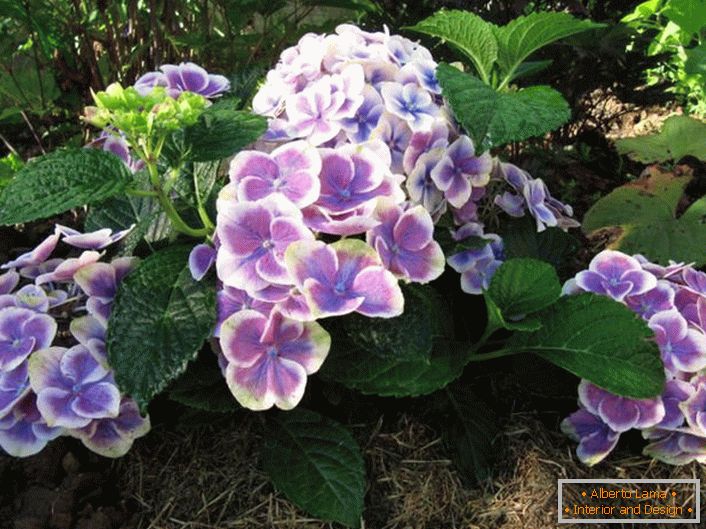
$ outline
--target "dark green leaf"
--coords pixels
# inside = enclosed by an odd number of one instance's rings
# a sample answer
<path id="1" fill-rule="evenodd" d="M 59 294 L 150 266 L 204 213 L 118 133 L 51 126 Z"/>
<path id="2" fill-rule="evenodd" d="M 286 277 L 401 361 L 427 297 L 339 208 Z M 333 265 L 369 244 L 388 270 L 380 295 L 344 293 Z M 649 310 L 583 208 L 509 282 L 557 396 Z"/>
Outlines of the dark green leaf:
<path id="1" fill-rule="evenodd" d="M 542 261 L 526 258 L 514 258 L 504 262 L 494 274 L 486 294 L 499 309 L 501 314 L 506 321 L 524 317 L 547 307 L 556 301 L 561 293 L 561 284 L 554 268 L 550 265 Z"/>
<path id="2" fill-rule="evenodd" d="M 553 60 L 549 59 L 550 60 L 529 61 L 521 63 L 516 69 L 511 79 L 511 81 L 525 77 L 531 76 L 544 70 L 552 64 Z"/>
<path id="3" fill-rule="evenodd" d="M 342 425 L 308 410 L 298 408 L 292 411 L 276 413 L 268 418 L 262 457 L 265 470 L 275 486 L 297 505 L 318 518 L 338 522 L 350 527 L 359 527 L 364 505 L 365 471 L 363 459 L 356 442 L 350 434 Z"/>
<path id="4" fill-rule="evenodd" d="M 184 374 L 177 379 L 169 388 L 169 398 L 190 407 L 210 412 L 221 413 L 230 413 L 241 408 L 229 390 L 218 366 L 216 356 L 209 351 L 199 355 L 197 359 L 189 364 Z"/>
<path id="5" fill-rule="evenodd" d="M 433 36 L 443 39 L 466 55 L 472 62 L 482 79 L 487 80 L 498 54 L 498 45 L 492 29 L 493 25 L 485 21 L 480 17 L 468 11 L 450 10 L 452 11 L 441 10 L 428 18 L 407 29 Z"/>
<path id="6" fill-rule="evenodd" d="M 205 110 L 197 123 L 185 130 L 184 139 L 185 145 L 190 153 L 190 159 L 194 161 L 208 161 L 219 160 L 234 155 L 241 149 L 257 140 L 266 131 L 267 121 L 264 117 L 255 115 L 245 111 L 237 110 L 233 102 L 228 100 L 214 104 Z"/>
<path id="7" fill-rule="evenodd" d="M 453 336 L 452 316 L 442 297 L 431 287 L 409 286 L 404 289 L 405 299 L 405 311 L 401 316 L 391 319 L 372 319 L 354 315 L 342 317 L 325 326 L 332 336 L 332 348 L 321 372 L 321 376 L 365 393 L 399 397 L 427 394 L 441 388 L 459 376 L 466 362 L 466 355 L 447 341 Z"/>
<path id="8" fill-rule="evenodd" d="M 471 483 L 478 483 L 486 480 L 491 476 L 493 463 L 497 458 L 497 450 L 492 444 L 499 431 L 497 418 L 491 407 L 487 403 L 483 402 L 469 389 L 459 384 L 455 384 L 446 389 L 446 394 L 450 403 L 451 419 L 446 426 L 445 436 L 451 449 L 453 461 L 466 479 Z"/>
<path id="9" fill-rule="evenodd" d="M 114 368 L 117 383 L 124 392 L 134 397 L 144 410 L 151 398 L 163 389 L 186 369 L 188 362 L 194 358 L 215 325 L 216 317 L 214 286 L 206 281 L 198 282 L 193 280 L 188 268 L 188 257 L 191 246 L 173 246 L 149 256 L 121 283 L 111 312 L 106 340 L 111 364 Z"/>
<path id="10" fill-rule="evenodd" d="M 706 26 L 706 0 L 669 0 L 661 13 L 687 33 L 694 35 L 699 35 Z"/>
<path id="11" fill-rule="evenodd" d="M 505 26 L 494 28 L 499 47 L 498 52 L 498 63 L 502 76 L 508 76 L 512 77 L 519 65 L 533 53 L 537 50 L 551 43 L 574 34 L 605 26 L 588 20 L 580 20 L 575 18 L 567 13 L 557 12 L 535 12 L 525 16 L 518 17 Z"/>
<path id="12" fill-rule="evenodd" d="M 621 186 L 599 200 L 587 213 L 584 219 L 583 230 L 588 234 L 605 228 L 619 229 L 619 236 L 608 245 L 629 254 L 640 253 L 653 261 L 666 265 L 671 260 L 682 262 L 694 262 L 699 266 L 706 263 L 706 196 L 693 203 L 680 217 L 676 217 L 677 208 L 682 198 L 684 190 L 692 179 L 691 175 L 680 176 L 670 172 L 662 172 L 658 167 L 651 167 L 649 175 L 637 181 Z"/>
<path id="13" fill-rule="evenodd" d="M 706 77 L 706 42 L 698 46 L 685 50 L 687 58 L 684 67 L 686 74 L 699 75 Z"/>
<path id="14" fill-rule="evenodd" d="M 0 224 L 6 225 L 26 222 L 52 216 L 76 207 L 101 201 L 123 191 L 131 179 L 131 173 L 122 161 L 115 155 L 101 150 L 83 148 L 62 150 L 43 156 L 25 165 L 5 188 L 0 196 Z"/>
<path id="15" fill-rule="evenodd" d="M 508 343 L 510 349 L 533 352 L 558 366 L 615 394 L 633 398 L 650 398 L 661 394 L 665 382 L 664 371 L 657 345 L 654 341 L 652 332 L 644 321 L 627 307 L 606 297 L 586 293 L 562 298 L 540 314 L 542 328 L 532 333 L 515 333 Z"/>
<path id="16" fill-rule="evenodd" d="M 543 260 L 559 270 L 566 264 L 566 260 L 575 253 L 579 246 L 576 238 L 560 229 L 553 227 L 548 228 L 541 232 L 537 232 L 536 224 L 533 218 L 529 216 L 516 219 L 504 219 L 501 227 L 500 234 L 503 240 L 505 254 L 507 258 L 528 257 Z"/>
<path id="17" fill-rule="evenodd" d="M 569 119 L 570 111 L 567 103 L 561 94 L 548 86 L 534 86 L 515 92 L 498 92 L 478 79 L 442 62 L 437 69 L 437 75 L 443 91 L 458 121 L 471 136 L 480 152 L 515 141 L 519 141 L 544 134 L 559 127 Z"/>

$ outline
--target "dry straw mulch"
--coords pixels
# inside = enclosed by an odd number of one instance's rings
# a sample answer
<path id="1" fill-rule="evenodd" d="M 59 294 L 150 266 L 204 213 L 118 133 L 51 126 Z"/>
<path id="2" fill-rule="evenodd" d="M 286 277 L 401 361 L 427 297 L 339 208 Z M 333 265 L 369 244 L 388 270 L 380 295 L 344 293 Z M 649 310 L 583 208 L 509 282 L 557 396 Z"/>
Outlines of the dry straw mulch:
<path id="1" fill-rule="evenodd" d="M 556 480 L 560 478 L 629 477 L 675 478 L 684 477 L 706 479 L 706 468 L 695 465 L 677 468 L 651 462 L 641 457 L 616 457 L 592 470 L 582 466 L 572 453 L 573 446 L 559 433 L 548 429 L 535 415 L 516 413 L 508 422 L 499 445 L 505 446 L 501 463 L 494 479 L 482 487 L 465 486 L 452 464 L 438 432 L 411 416 L 381 417 L 377 424 L 351 426 L 364 450 L 368 475 L 364 529 L 539 529 L 556 527 Z M 338 527 L 309 518 L 273 489 L 259 468 L 258 453 L 261 440 L 254 420 L 246 418 L 235 424 L 200 428 L 183 433 L 158 430 L 138 445 L 115 469 L 123 493 L 137 502 L 141 513 L 136 522 L 141 529 L 219 529 L 242 528 L 317 529 Z M 621 525 L 610 525 L 606 529 L 616 529 Z"/>

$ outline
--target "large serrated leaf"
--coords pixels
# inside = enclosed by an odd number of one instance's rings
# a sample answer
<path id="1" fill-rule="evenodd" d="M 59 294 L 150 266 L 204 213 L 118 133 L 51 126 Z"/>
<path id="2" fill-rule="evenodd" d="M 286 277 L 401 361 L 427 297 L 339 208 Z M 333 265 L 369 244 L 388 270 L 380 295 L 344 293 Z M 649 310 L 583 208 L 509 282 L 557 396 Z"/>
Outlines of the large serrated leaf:
<path id="1" fill-rule="evenodd" d="M 451 449 L 452 459 L 465 478 L 472 483 L 477 483 L 487 480 L 491 475 L 493 462 L 497 459 L 497 449 L 493 446 L 493 442 L 499 431 L 497 418 L 492 408 L 486 403 L 481 400 L 468 388 L 461 384 L 457 383 L 446 389 L 446 395 L 450 405 L 451 419 L 446 425 L 445 437 Z"/>
<path id="2" fill-rule="evenodd" d="M 533 313 L 545 308 L 555 302 L 561 294 L 561 284 L 554 268 L 546 262 L 527 258 L 516 258 L 505 261 L 493 275 L 486 295 L 491 298 L 506 319 L 520 317 Z"/>
<path id="3" fill-rule="evenodd" d="M 521 218 L 508 218 L 503 220 L 499 233 L 503 240 L 505 257 L 509 258 L 526 257 L 543 260 L 558 269 L 562 268 L 579 247 L 579 242 L 575 237 L 557 227 L 550 227 L 541 232 L 537 232 L 536 223 L 531 216 L 527 215 Z"/>
<path id="4" fill-rule="evenodd" d="M 428 394 L 443 387 L 460 375 L 467 358 L 463 351 L 455 349 L 449 341 L 453 334 L 451 313 L 440 295 L 432 287 L 405 287 L 406 310 L 401 316 L 391 319 L 365 319 L 359 322 L 357 316 L 346 316 L 326 326 L 332 337 L 332 347 L 327 361 L 321 369 L 321 376 L 367 394 L 401 397 Z"/>
<path id="5" fill-rule="evenodd" d="M 616 146 L 619 153 L 624 154 L 637 161 L 644 163 L 664 162 L 669 160 L 678 161 L 687 155 L 706 161 L 706 123 L 687 116 L 671 116 L 664 123 L 659 133 L 636 137 L 616 140 Z"/>
<path id="6" fill-rule="evenodd" d="M 513 20 L 505 26 L 493 28 L 499 45 L 497 61 L 502 75 L 512 77 L 518 66 L 535 51 L 551 43 L 577 33 L 606 26 L 587 20 L 578 20 L 567 13 L 555 12 L 536 12 L 528 15 L 519 17 Z"/>
<path id="7" fill-rule="evenodd" d="M 218 160 L 229 157 L 235 154 L 241 149 L 257 140 L 266 131 L 267 121 L 264 117 L 256 115 L 237 109 L 235 103 L 226 100 L 215 104 L 206 109 L 200 117 L 197 123 L 184 130 L 184 144 L 190 153 L 189 158 L 193 161 L 198 161 L 202 162 Z"/>
<path id="8" fill-rule="evenodd" d="M 137 269 L 126 277 L 121 284 L 114 302 L 108 325 L 107 344 L 110 362 L 115 371 L 116 380 L 122 391 L 134 397 L 144 410 L 151 399 L 186 369 L 188 362 L 194 358 L 214 327 L 216 319 L 215 288 L 208 281 L 197 282 L 192 279 L 188 266 L 189 246 L 179 245 L 157 252 L 141 262 Z"/>
<path id="9" fill-rule="evenodd" d="M 665 378 L 659 350 L 645 321 L 623 305 L 609 298 L 587 293 L 562 298 L 540 314 L 542 325 L 541 329 L 531 333 L 515 333 L 508 343 L 510 349 L 532 352 L 566 370 L 615 394 L 633 398 L 649 398 L 659 395 L 663 389 Z"/>
<path id="10" fill-rule="evenodd" d="M 449 11 L 442 10 L 412 26 L 407 29 L 437 37 L 442 39 L 456 48 L 469 58 L 483 80 L 487 81 L 498 54 L 498 45 L 492 29 L 493 25 L 487 22 L 480 17 L 468 11 L 453 10 Z"/>
<path id="11" fill-rule="evenodd" d="M 583 222 L 583 229 L 588 235 L 600 229 L 619 228 L 619 236 L 607 246 L 630 254 L 641 253 L 651 260 L 666 265 L 670 260 L 694 262 L 698 265 L 706 264 L 706 196 L 692 204 L 680 217 L 676 217 L 677 208 L 687 185 L 692 179 L 691 175 L 678 176 L 670 172 L 664 172 L 656 167 L 651 167 L 648 173 L 640 179 L 616 189 L 598 201 L 587 213 Z"/>
<path id="12" fill-rule="evenodd" d="M 5 187 L 0 195 L 0 224 L 6 225 L 26 222 L 52 216 L 70 209 L 104 200 L 123 191 L 131 180 L 131 173 L 122 161 L 115 155 L 101 150 L 83 148 L 61 150 L 45 155 L 26 165 L 16 173 L 11 182 Z"/>
<path id="13" fill-rule="evenodd" d="M 279 413 L 268 418 L 262 458 L 265 470 L 276 487 L 297 505 L 318 518 L 338 522 L 350 527 L 359 527 L 364 505 L 365 479 L 365 470 L 362 456 L 355 440 L 342 425 L 308 410 L 298 408 L 292 411 Z"/>
<path id="14" fill-rule="evenodd" d="M 548 86 L 533 86 L 514 92 L 498 92 L 478 79 L 442 62 L 437 69 L 437 76 L 443 91 L 457 119 L 473 139 L 479 151 L 484 151 L 493 147 L 542 135 L 561 126 L 570 118 L 569 106 L 561 94 Z"/>
<path id="15" fill-rule="evenodd" d="M 169 388 L 168 392 L 170 399 L 195 409 L 216 413 L 231 413 L 241 408 L 229 390 L 219 367 L 217 357 L 211 351 L 204 351 L 197 359 L 189 364 L 186 370 Z"/>

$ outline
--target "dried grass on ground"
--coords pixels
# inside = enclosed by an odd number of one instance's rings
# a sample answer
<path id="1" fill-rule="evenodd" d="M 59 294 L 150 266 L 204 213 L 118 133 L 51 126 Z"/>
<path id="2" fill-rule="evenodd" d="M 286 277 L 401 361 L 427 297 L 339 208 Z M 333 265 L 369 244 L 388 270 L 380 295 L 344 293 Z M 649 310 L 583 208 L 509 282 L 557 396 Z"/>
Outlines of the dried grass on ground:
<path id="1" fill-rule="evenodd" d="M 366 497 L 365 529 L 539 529 L 556 527 L 556 480 L 560 478 L 614 477 L 619 478 L 706 478 L 706 469 L 697 465 L 677 468 L 650 462 L 640 457 L 616 457 L 594 469 L 588 469 L 577 462 L 572 452 L 573 447 L 560 433 L 546 428 L 533 414 L 515 414 L 507 424 L 502 440 L 507 448 L 495 479 L 483 487 L 465 487 L 450 461 L 439 434 L 412 417 L 381 418 L 377 424 L 352 427 L 365 452 L 369 487 Z M 230 427 L 208 427 L 181 434 L 170 431 L 155 431 L 115 467 L 121 490 L 138 503 L 141 514 L 136 522 L 141 529 L 219 529 L 242 528 L 319 529 L 336 527 L 310 518 L 273 490 L 259 469 L 258 454 L 261 441 L 255 419 L 246 418 Z"/>

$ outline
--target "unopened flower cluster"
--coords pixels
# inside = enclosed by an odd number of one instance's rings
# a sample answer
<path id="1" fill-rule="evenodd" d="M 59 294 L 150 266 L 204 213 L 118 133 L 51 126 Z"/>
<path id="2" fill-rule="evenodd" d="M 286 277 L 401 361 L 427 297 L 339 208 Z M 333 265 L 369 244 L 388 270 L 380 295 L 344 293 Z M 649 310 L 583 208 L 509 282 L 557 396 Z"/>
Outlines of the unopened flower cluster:
<path id="1" fill-rule="evenodd" d="M 120 393 L 107 360 L 105 341 L 107 322 L 118 284 L 136 263 L 134 258 L 117 258 L 108 262 L 104 260 L 105 249 L 124 236 L 126 232 L 113 233 L 108 229 L 85 234 L 57 224 L 56 230 L 34 249 L 1 266 L 0 281 L 0 447 L 12 456 L 23 457 L 37 453 L 51 440 L 64 434 L 79 438 L 90 449 L 104 456 L 117 457 L 127 452 L 136 438 L 145 434 L 150 427 L 148 418 L 142 417 L 135 402 Z M 68 258 L 50 258 L 60 240 L 82 253 Z"/>
<path id="2" fill-rule="evenodd" d="M 667 463 L 678 465 L 696 461 L 706 464 L 706 377 L 702 374 L 706 364 L 706 274 L 684 264 L 656 265 L 639 255 L 632 257 L 616 251 L 607 250 L 594 257 L 587 270 L 578 273 L 565 287 L 565 293 L 590 292 L 607 296 L 627 306 L 647 322 L 659 347 L 667 379 L 663 395 L 650 399 L 632 399 L 614 395 L 583 380 L 579 386 L 579 410 L 563 421 L 562 429 L 578 442 L 577 456 L 589 466 L 600 462 L 615 448 L 621 434 L 632 429 L 639 429 L 648 443 L 644 450 L 645 454 Z"/>
<path id="3" fill-rule="evenodd" d="M 570 208 L 551 197 L 544 183 L 516 167 L 476 151 L 471 138 L 460 133 L 445 105 L 435 74 L 436 66 L 428 49 L 397 35 L 365 32 L 354 26 L 342 25 L 331 35 L 306 34 L 295 46 L 286 50 L 252 101 L 254 112 L 269 117 L 269 128 L 255 149 L 239 153 L 230 164 L 230 181 L 219 195 L 215 250 L 203 244 L 192 253 L 192 270 L 196 278 L 202 276 L 214 260 L 222 288 L 218 296 L 221 363 L 229 387 L 241 404 L 252 409 L 293 408 L 301 399 L 308 375 L 318 370 L 328 353 L 331 338 L 315 320 L 356 312 L 371 317 L 391 318 L 402 313 L 405 305 L 400 282 L 427 283 L 442 274 L 447 259 L 433 236 L 435 225 L 443 215 L 453 218 L 453 237 L 459 241 L 473 236 L 487 238 L 487 246 L 450 255 L 447 263 L 462 275 L 462 289 L 468 293 L 480 294 L 503 259 L 503 243 L 497 235 L 485 233 L 478 206 L 485 204 L 516 217 L 531 214 L 539 228 L 573 225 Z"/>

